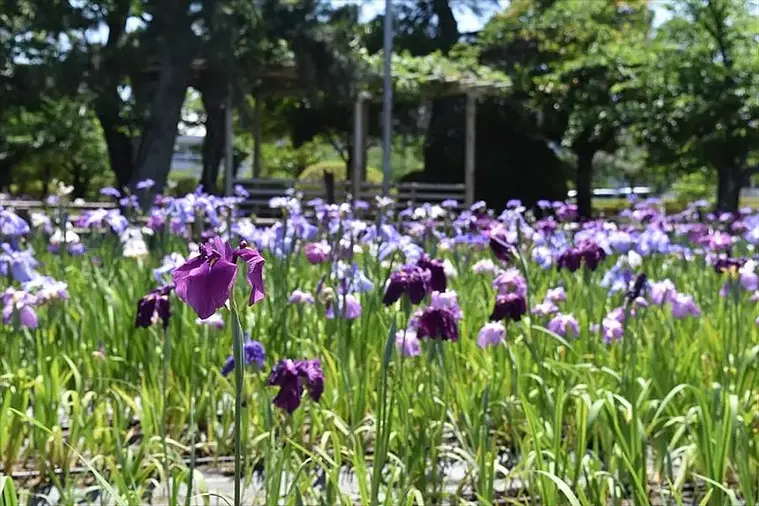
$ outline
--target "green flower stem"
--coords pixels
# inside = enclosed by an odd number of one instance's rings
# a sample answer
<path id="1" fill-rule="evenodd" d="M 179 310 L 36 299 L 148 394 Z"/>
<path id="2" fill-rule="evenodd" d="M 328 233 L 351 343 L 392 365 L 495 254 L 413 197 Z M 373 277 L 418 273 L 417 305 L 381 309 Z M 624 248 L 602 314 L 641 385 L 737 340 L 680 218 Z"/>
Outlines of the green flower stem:
<path id="1" fill-rule="evenodd" d="M 171 345 L 167 327 L 163 328 L 163 355 L 162 378 L 162 405 L 161 428 L 162 448 L 163 452 L 164 474 L 164 479 L 166 483 L 166 498 L 170 503 L 171 497 L 171 488 L 169 476 L 170 469 L 167 440 L 167 422 L 168 400 L 168 372 L 170 365 L 170 359 Z"/>
<path id="2" fill-rule="evenodd" d="M 230 307 L 232 324 L 233 342 L 233 351 L 235 363 L 234 371 L 235 375 L 235 404 L 234 427 L 234 445 L 235 449 L 234 468 L 234 506 L 241 506 L 242 502 L 241 490 L 242 474 L 242 404 L 244 384 L 243 352 L 242 331 L 239 320 L 235 299 L 233 295 L 230 298 Z"/>

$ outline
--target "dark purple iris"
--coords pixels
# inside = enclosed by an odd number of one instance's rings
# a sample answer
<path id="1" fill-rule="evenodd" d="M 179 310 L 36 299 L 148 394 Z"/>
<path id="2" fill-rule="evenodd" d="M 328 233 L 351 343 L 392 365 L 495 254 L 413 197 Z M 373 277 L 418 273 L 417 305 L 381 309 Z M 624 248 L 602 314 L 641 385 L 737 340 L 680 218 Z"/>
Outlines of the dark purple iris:
<path id="1" fill-rule="evenodd" d="M 215 313 L 217 309 L 223 307 L 229 298 L 233 288 L 237 272 L 237 260 L 241 259 L 249 265 L 247 279 L 252 288 L 249 302 L 250 306 L 264 298 L 263 271 L 264 260 L 256 250 L 251 248 L 243 241 L 238 248 L 233 250 L 229 243 L 216 236 L 200 247 L 200 255 L 190 259 L 171 273 L 175 283 L 177 296 L 191 306 L 201 319 L 206 319 Z"/>
<path id="2" fill-rule="evenodd" d="M 629 303 L 633 301 L 642 295 L 643 291 L 647 288 L 648 281 L 647 277 L 645 273 L 640 273 L 635 279 L 631 285 L 626 295 L 626 299 Z"/>
<path id="3" fill-rule="evenodd" d="M 324 390 L 324 375 L 319 360 L 295 360 L 285 359 L 276 364 L 269 375 L 268 384 L 272 386 L 279 386 L 280 390 L 273 400 L 274 405 L 285 410 L 289 413 L 293 413 L 300 405 L 304 387 L 308 390 L 309 395 L 314 401 L 318 402 Z"/>
<path id="4" fill-rule="evenodd" d="M 456 316 L 449 308 L 431 306 L 424 309 L 415 319 L 415 324 L 418 338 L 428 337 L 429 338 L 456 341 L 458 340 L 458 329 Z"/>
<path id="5" fill-rule="evenodd" d="M 717 273 L 720 274 L 727 272 L 740 270 L 739 269 L 746 263 L 746 259 L 742 258 L 730 257 L 725 257 L 719 258 L 714 262 L 714 268 Z"/>
<path id="6" fill-rule="evenodd" d="M 504 262 L 511 262 L 515 256 L 515 251 L 513 246 L 507 242 L 503 229 L 499 229 L 491 231 L 489 242 L 489 246 L 495 257 Z"/>
<path id="7" fill-rule="evenodd" d="M 168 328 L 169 320 L 171 315 L 170 306 L 169 295 L 174 288 L 174 285 L 167 285 L 152 290 L 138 301 L 135 325 L 138 328 L 146 328 L 156 323 L 161 320 L 164 328 Z"/>
<path id="8" fill-rule="evenodd" d="M 580 268 L 582 264 L 591 271 L 596 270 L 598 266 L 606 257 L 606 252 L 599 245 L 592 241 L 588 240 L 583 240 L 574 247 L 568 249 L 560 255 L 557 261 L 558 269 L 567 268 L 570 272 L 574 272 Z"/>
<path id="9" fill-rule="evenodd" d="M 417 266 L 430 272 L 430 287 L 431 291 L 445 292 L 447 287 L 445 269 L 442 262 L 438 259 L 430 259 L 425 253 L 417 262 Z"/>
<path id="10" fill-rule="evenodd" d="M 493 311 L 490 317 L 490 321 L 498 321 L 508 319 L 514 321 L 519 321 L 526 312 L 526 301 L 524 295 L 517 293 L 507 293 L 497 295 Z"/>
<path id="11" fill-rule="evenodd" d="M 390 277 L 387 289 L 383 299 L 384 305 L 391 305 L 401 298 L 405 292 L 413 304 L 418 304 L 431 289 L 431 272 L 420 267 L 411 265 L 413 266 L 404 266 L 401 270 L 393 272 Z"/>

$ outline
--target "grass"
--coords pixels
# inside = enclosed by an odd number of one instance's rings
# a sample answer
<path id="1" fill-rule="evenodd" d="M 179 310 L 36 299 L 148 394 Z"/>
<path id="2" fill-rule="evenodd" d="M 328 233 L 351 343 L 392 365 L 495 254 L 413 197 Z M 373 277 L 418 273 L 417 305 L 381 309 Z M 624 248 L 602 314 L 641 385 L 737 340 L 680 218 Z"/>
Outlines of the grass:
<path id="1" fill-rule="evenodd" d="M 266 482 L 260 503 L 309 504 L 428 504 L 444 499 L 490 505 L 502 500 L 501 484 L 518 478 L 525 489 L 515 503 L 572 505 L 686 503 L 695 483 L 697 501 L 709 505 L 754 504 L 759 496 L 759 465 L 756 305 L 744 291 L 729 299 L 717 295 L 724 281 L 701 256 L 688 261 L 663 253 L 644 257 L 639 269 L 653 279 L 672 278 L 679 291 L 694 295 L 703 315 L 675 320 L 668 305 L 639 308 L 626 319 L 624 339 L 607 344 L 591 326 L 624 301 L 622 293 L 610 294 L 599 282 L 618 256 L 607 258 L 598 272 L 542 269 L 530 260 L 531 242 L 522 242 L 531 306 L 541 301 L 549 288 L 563 284 L 569 296 L 560 309 L 579 320 L 580 335 L 565 339 L 546 329 L 549 318 L 534 316 L 507 325 L 507 340 L 500 347 L 481 349 L 476 343 L 478 330 L 487 322 L 495 296 L 490 275 L 472 273 L 472 266 L 491 252 L 463 244 L 447 250 L 429 236 L 419 244 L 432 255 L 449 261 L 459 274 L 449 279 L 449 288 L 457 292 L 463 315 L 458 342 L 423 341 L 420 357 L 399 357 L 394 345 L 396 329 L 405 328 L 411 308 L 382 305 L 383 284 L 391 269 L 404 261 L 400 252 L 382 261 L 365 245 L 354 261 L 376 285 L 359 296 L 363 310 L 358 320 L 324 319 L 324 305 L 298 306 L 286 302 L 295 287 L 315 294 L 321 280 L 337 289 L 328 265 L 312 265 L 300 254 L 278 256 L 265 249 L 267 299 L 247 309 L 247 287 L 241 275 L 234 290 L 242 329 L 267 347 L 265 370 L 245 369 L 242 405 L 243 468 L 247 481 L 260 469 Z M 220 368 L 232 350 L 230 314 L 222 331 L 198 324 L 191 309 L 174 298 L 166 349 L 160 328 L 134 329 L 136 302 L 156 284 L 151 273 L 165 253 L 188 251 L 187 240 L 163 233 L 151 239 L 151 255 L 141 259 L 124 258 L 116 238 L 93 234 L 85 257 L 48 254 L 44 236 L 36 232 L 29 239 L 45 274 L 68 283 L 69 299 L 44 305 L 37 330 L 0 327 L 0 463 L 4 476 L 29 468 L 61 491 L 63 504 L 75 504 L 85 486 L 94 486 L 128 504 L 143 504 L 155 481 L 165 481 L 167 472 L 179 481 L 198 474 L 189 467 L 190 457 L 217 459 L 234 454 L 235 379 L 221 375 Z M 280 358 L 320 358 L 327 381 L 319 403 L 305 399 L 291 416 L 271 405 L 277 389 L 267 385 L 267 373 Z M 443 464 L 459 463 L 466 471 L 457 491 L 448 489 Z M 355 496 L 345 490 L 340 474 L 347 468 L 356 474 Z M 344 232 L 318 233 L 335 246 Z M 90 479 L 97 472 L 110 488 Z M 162 380 L 165 360 L 168 364 L 165 388 Z"/>

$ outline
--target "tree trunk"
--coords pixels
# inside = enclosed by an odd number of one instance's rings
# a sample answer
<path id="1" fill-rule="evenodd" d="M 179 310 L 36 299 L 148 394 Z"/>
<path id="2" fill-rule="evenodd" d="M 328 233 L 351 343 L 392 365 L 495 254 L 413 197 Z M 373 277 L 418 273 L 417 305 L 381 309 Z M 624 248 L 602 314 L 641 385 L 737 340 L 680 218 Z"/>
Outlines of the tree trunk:
<path id="1" fill-rule="evenodd" d="M 162 26 L 166 35 L 160 46 L 159 72 L 147 120 L 142 131 L 141 139 L 135 159 L 135 170 L 130 183 L 133 188 L 140 180 L 151 179 L 156 183 L 151 192 L 160 193 L 165 186 L 171 166 L 179 121 L 191 75 L 191 63 L 194 53 L 195 42 L 186 3 L 182 1 L 175 1 L 173 6 L 162 13 L 164 19 L 152 21 Z M 148 196 L 143 191 L 143 204 L 148 201 Z"/>
<path id="2" fill-rule="evenodd" d="M 718 172 L 717 203 L 717 210 L 724 212 L 737 212 L 739 208 L 740 197 L 740 193 L 744 183 L 744 174 L 740 167 L 728 166 L 721 167 Z"/>
<path id="3" fill-rule="evenodd" d="M 219 80 L 211 73 L 211 78 L 206 81 L 200 91 L 206 115 L 205 127 L 206 131 L 202 147 L 202 161 L 203 167 L 200 182 L 208 193 L 215 193 L 217 189 L 217 184 L 220 166 L 224 154 L 225 128 L 225 111 L 224 107 L 227 90 L 224 80 Z"/>
<path id="4" fill-rule="evenodd" d="M 576 178 L 575 183 L 577 195 L 576 199 L 578 210 L 578 216 L 581 218 L 590 218 L 592 214 L 592 185 L 593 159 L 595 154 L 595 150 L 586 148 L 580 150 L 576 153 L 577 157 Z"/>
<path id="5" fill-rule="evenodd" d="M 132 177 L 134 164 L 133 146 L 131 140 L 121 127 L 124 127 L 119 120 L 113 118 L 111 114 L 106 112 L 98 112 L 97 115 L 104 133 L 110 166 L 116 178 L 117 187 L 122 188 L 126 187 L 129 183 Z"/>

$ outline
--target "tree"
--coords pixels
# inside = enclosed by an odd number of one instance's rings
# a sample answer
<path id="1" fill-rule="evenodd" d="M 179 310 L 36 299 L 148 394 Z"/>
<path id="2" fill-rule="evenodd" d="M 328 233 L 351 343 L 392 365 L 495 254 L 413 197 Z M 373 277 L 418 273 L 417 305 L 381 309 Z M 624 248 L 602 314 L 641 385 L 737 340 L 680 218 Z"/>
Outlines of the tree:
<path id="1" fill-rule="evenodd" d="M 673 4 L 673 18 L 658 29 L 654 40 L 651 64 L 641 83 L 652 96 L 643 110 L 644 124 L 641 135 L 648 145 L 653 161 L 686 171 L 714 170 L 717 175 L 717 208 L 724 211 L 738 210 L 741 188 L 747 184 L 759 151 L 759 17 L 744 0 L 679 0 Z"/>
<path id="2" fill-rule="evenodd" d="M 513 77 L 512 99 L 526 104 L 536 114 L 540 135 L 549 143 L 559 143 L 574 154 L 578 211 L 581 217 L 590 217 L 594 158 L 598 152 L 614 153 L 619 132 L 631 123 L 627 105 L 636 90 L 624 84 L 635 81 L 635 76 L 645 61 L 644 44 L 652 17 L 645 2 L 578 2 L 570 0 L 523 0 L 514 2 L 487 26 L 480 38 L 484 62 L 496 63 Z"/>

